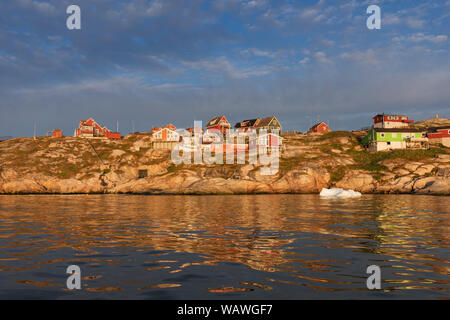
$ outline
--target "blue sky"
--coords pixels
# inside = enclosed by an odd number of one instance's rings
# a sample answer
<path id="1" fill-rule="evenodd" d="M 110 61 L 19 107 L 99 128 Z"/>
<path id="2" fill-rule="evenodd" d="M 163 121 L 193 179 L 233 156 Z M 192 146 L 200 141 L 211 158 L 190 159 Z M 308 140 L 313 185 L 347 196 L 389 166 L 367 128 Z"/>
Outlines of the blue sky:
<path id="1" fill-rule="evenodd" d="M 80 120 L 91 116 L 108 127 L 115 128 L 117 119 L 121 133 L 129 133 L 133 120 L 136 130 L 143 131 L 170 122 L 181 128 L 192 126 L 195 119 L 205 122 L 214 116 L 224 113 L 231 122 L 275 114 L 287 129 L 304 131 L 318 119 L 329 121 L 333 130 L 351 130 L 370 125 L 371 117 L 378 112 L 407 114 L 416 121 L 438 114 L 450 118 L 450 61 L 449 56 L 450 0 L 433 1 L 381 0 L 354 1 L 348 0 L 271 1 L 265 0 L 219 0 L 215 1 L 139 0 L 118 1 L 114 0 L 6 0 L 1 3 L 0 28 L 0 135 L 32 136 L 34 120 L 41 135 L 54 128 L 64 129 L 64 135 L 71 135 Z M 366 26 L 366 8 L 373 4 L 380 5 L 382 14 L 382 30 L 368 30 Z M 81 7 L 82 29 L 69 31 L 66 27 L 66 9 L 72 3 Z"/>

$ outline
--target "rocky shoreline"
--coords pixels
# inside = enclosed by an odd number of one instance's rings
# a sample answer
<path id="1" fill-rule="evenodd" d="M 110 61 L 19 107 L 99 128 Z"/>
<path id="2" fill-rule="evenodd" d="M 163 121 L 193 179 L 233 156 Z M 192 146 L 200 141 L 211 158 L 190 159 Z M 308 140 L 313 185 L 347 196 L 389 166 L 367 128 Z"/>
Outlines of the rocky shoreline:
<path id="1" fill-rule="evenodd" d="M 192 194 L 196 195 L 221 194 L 320 193 L 321 189 L 335 187 L 350 189 L 364 193 L 450 195 L 450 149 L 442 147 L 425 150 L 402 150 L 374 153 L 367 152 L 359 144 L 359 136 L 349 132 L 334 132 L 323 135 L 301 135 L 285 136 L 278 174 L 271 176 L 260 175 L 260 166 L 247 164 L 241 165 L 174 165 L 170 160 L 170 151 L 153 149 L 150 134 L 132 134 L 119 141 L 101 140 L 85 141 L 85 139 L 69 137 L 59 138 L 42 137 L 37 139 L 21 138 L 0 142 L 0 194 Z M 144 170 L 145 176 L 139 175 Z"/>

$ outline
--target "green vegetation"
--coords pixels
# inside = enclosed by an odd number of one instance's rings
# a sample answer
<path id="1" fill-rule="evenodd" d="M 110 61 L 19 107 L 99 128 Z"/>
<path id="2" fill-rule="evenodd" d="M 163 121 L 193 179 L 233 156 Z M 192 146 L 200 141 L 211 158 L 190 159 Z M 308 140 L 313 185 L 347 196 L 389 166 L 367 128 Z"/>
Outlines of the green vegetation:
<path id="1" fill-rule="evenodd" d="M 176 165 L 172 163 L 167 169 L 168 172 L 170 173 L 175 172 L 179 170 L 184 167 L 184 164 Z"/>
<path id="2" fill-rule="evenodd" d="M 299 167 L 302 163 L 306 161 L 310 161 L 310 159 L 309 159 L 302 155 L 303 156 L 299 156 L 288 158 L 284 158 L 280 159 L 279 168 L 280 174 L 284 174 Z"/>
<path id="3" fill-rule="evenodd" d="M 417 149 L 419 150 L 407 150 L 403 149 L 386 151 L 387 152 L 370 152 L 366 150 L 360 151 L 350 150 L 349 153 L 353 158 L 357 164 L 352 166 L 354 168 L 368 171 L 372 173 L 373 177 L 377 180 L 381 180 L 381 171 L 387 171 L 388 169 L 383 165 L 379 163 L 385 160 L 403 159 L 409 161 L 419 161 L 427 159 L 434 158 L 439 154 L 445 154 L 449 153 L 445 149 L 437 148 L 432 148 L 427 150 Z"/>
<path id="4" fill-rule="evenodd" d="M 346 172 L 347 172 L 347 167 L 345 166 L 334 167 L 334 168 L 327 166 L 329 167 L 326 167 L 327 170 L 330 174 L 330 182 L 333 183 L 339 182 L 344 177 Z"/>
<path id="5" fill-rule="evenodd" d="M 80 170 L 80 168 L 74 165 L 68 165 L 61 169 L 61 170 L 58 175 L 60 178 L 65 179 L 71 178 L 78 174 Z"/>
<path id="6" fill-rule="evenodd" d="M 351 132 L 345 131 L 332 131 L 327 133 L 326 133 L 321 136 L 318 139 L 317 137 L 317 141 L 322 141 L 330 139 L 344 137 L 348 137 L 352 139 L 357 139 L 356 135 Z"/>

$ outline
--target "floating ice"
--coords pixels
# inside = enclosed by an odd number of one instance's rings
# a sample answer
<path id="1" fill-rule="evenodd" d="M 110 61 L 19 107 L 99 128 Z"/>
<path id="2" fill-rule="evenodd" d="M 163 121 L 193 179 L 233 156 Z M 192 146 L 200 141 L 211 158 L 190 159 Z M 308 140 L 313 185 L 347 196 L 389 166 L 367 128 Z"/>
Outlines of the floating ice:
<path id="1" fill-rule="evenodd" d="M 321 197 L 325 197 L 342 198 L 349 198 L 360 197 L 362 193 L 352 190 L 346 190 L 339 188 L 335 188 L 329 189 L 323 188 L 320 194 Z"/>

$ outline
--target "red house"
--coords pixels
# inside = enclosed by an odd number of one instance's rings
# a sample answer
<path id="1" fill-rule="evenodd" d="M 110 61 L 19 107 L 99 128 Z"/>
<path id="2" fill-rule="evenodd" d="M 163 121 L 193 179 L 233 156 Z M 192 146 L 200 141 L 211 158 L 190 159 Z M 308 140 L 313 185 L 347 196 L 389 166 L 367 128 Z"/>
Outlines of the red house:
<path id="1" fill-rule="evenodd" d="M 253 150 L 257 150 L 257 148 L 277 148 L 281 146 L 283 142 L 283 138 L 278 135 L 271 133 L 267 133 L 265 134 L 259 135 L 258 137 L 254 138 L 249 141 L 249 148 Z"/>
<path id="2" fill-rule="evenodd" d="M 389 115 L 382 113 L 384 114 L 377 114 L 377 115 L 373 117 L 373 127 L 376 128 L 398 128 L 407 127 L 415 121 L 409 119 L 407 116 L 403 115 Z"/>
<path id="3" fill-rule="evenodd" d="M 52 135 L 52 137 L 57 138 L 63 137 L 63 133 L 62 130 L 53 130 Z"/>
<path id="4" fill-rule="evenodd" d="M 111 132 L 108 128 L 100 126 L 96 121 L 91 118 L 87 119 L 79 122 L 79 127 L 75 131 L 74 137 L 97 138 L 122 139 L 121 138 L 121 134 L 117 132 Z"/>
<path id="5" fill-rule="evenodd" d="M 325 133 L 330 132 L 330 130 L 327 124 L 323 122 L 319 122 L 321 123 L 316 124 L 312 127 L 309 130 L 310 133 Z"/>
<path id="6" fill-rule="evenodd" d="M 219 117 L 212 118 L 208 123 L 206 126 L 206 130 L 209 131 L 214 130 L 218 130 L 223 134 L 225 134 L 230 130 L 231 126 L 225 116 L 217 116 Z"/>
<path id="7" fill-rule="evenodd" d="M 450 147 L 450 126 L 446 126 L 444 127 L 440 127 L 430 128 L 430 130 L 427 134 L 428 139 L 430 144 L 442 144 L 445 146 Z"/>
<path id="8" fill-rule="evenodd" d="M 238 133 L 245 132 L 246 132 L 251 129 L 256 129 L 256 128 L 260 122 L 260 119 L 258 118 L 255 119 L 245 120 L 241 122 L 237 123 L 236 122 L 235 128 Z"/>

